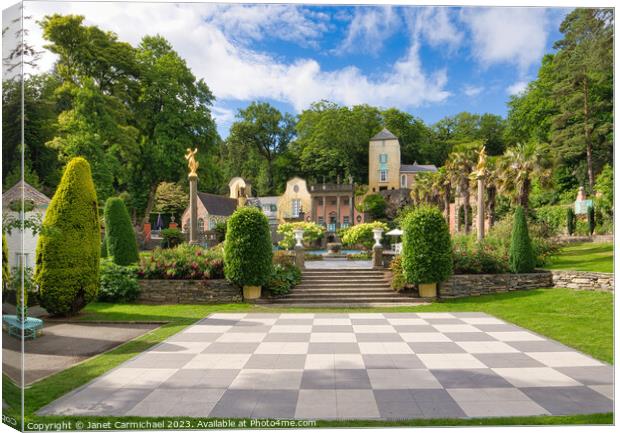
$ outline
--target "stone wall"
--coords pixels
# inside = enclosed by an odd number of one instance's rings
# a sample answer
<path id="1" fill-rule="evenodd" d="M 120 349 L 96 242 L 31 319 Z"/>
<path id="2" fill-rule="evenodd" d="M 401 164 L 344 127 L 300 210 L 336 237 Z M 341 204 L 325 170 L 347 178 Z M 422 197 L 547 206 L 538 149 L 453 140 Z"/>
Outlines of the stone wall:
<path id="1" fill-rule="evenodd" d="M 576 235 L 570 236 L 566 235 L 562 235 L 554 237 L 553 240 L 560 243 L 579 243 L 583 242 L 604 243 L 613 242 L 613 234 L 607 235 L 580 236 Z"/>
<path id="2" fill-rule="evenodd" d="M 550 272 L 534 272 L 536 273 L 518 274 L 482 274 L 454 275 L 444 282 L 440 284 L 438 294 L 440 298 L 453 298 L 505 292 L 517 290 L 524 290 L 545 287 L 552 287 L 552 277 Z"/>
<path id="3" fill-rule="evenodd" d="M 565 270 L 555 270 L 551 271 L 554 287 L 562 287 L 580 290 L 590 290 L 612 292 L 614 291 L 614 278 L 613 273 L 589 272 Z"/>
<path id="4" fill-rule="evenodd" d="M 242 301 L 242 290 L 223 278 L 216 280 L 139 280 L 140 292 L 137 302 L 147 304 L 204 304 L 233 303 Z"/>

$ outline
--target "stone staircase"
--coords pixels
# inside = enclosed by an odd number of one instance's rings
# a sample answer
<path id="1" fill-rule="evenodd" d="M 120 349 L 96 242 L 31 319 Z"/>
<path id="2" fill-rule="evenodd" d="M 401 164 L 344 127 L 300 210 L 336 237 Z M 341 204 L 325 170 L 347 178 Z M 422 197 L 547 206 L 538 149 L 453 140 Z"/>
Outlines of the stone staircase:
<path id="1" fill-rule="evenodd" d="M 419 303 L 422 299 L 413 297 L 411 295 L 398 293 L 391 288 L 389 279 L 384 271 L 369 269 L 307 269 L 302 272 L 302 282 L 297 286 L 286 296 L 270 300 L 270 303 L 285 304 L 297 304 L 301 305 L 310 304 L 317 306 L 324 305 L 368 306 L 379 304 L 410 304 Z"/>

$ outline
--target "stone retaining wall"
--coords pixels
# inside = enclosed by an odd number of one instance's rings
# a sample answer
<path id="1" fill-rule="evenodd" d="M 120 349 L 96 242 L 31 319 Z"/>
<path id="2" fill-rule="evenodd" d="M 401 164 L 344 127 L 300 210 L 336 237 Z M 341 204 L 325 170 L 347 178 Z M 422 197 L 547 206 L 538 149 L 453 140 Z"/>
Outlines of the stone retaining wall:
<path id="1" fill-rule="evenodd" d="M 553 240 L 560 243 L 578 243 L 583 242 L 604 243 L 613 242 L 613 235 L 611 234 L 609 235 L 601 235 L 585 236 L 581 236 L 573 235 L 575 236 L 562 235 L 554 237 Z"/>
<path id="2" fill-rule="evenodd" d="M 496 293 L 545 287 L 553 287 L 552 277 L 550 272 L 534 272 L 536 273 L 518 274 L 480 274 L 454 275 L 439 285 L 438 294 L 440 298 L 454 298 Z"/>
<path id="3" fill-rule="evenodd" d="M 614 278 L 613 273 L 590 272 L 565 270 L 555 270 L 551 271 L 554 287 L 562 287 L 580 290 L 590 290 L 612 292 L 614 291 Z"/>
<path id="4" fill-rule="evenodd" d="M 140 292 L 137 302 L 147 304 L 204 304 L 233 303 L 242 301 L 242 290 L 223 278 L 216 280 L 139 280 Z"/>

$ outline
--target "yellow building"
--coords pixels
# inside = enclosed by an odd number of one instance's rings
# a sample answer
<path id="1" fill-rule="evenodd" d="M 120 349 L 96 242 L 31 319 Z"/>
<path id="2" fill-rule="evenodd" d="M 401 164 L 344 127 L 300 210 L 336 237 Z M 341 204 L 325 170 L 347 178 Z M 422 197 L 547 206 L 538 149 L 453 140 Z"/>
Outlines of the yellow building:
<path id="1" fill-rule="evenodd" d="M 413 164 L 401 164 L 401 157 L 399 138 L 385 128 L 369 140 L 369 192 L 371 193 L 386 190 L 409 189 L 413 183 L 416 173 L 423 172 L 434 172 L 438 169 L 433 165 L 420 165 L 416 162 Z"/>

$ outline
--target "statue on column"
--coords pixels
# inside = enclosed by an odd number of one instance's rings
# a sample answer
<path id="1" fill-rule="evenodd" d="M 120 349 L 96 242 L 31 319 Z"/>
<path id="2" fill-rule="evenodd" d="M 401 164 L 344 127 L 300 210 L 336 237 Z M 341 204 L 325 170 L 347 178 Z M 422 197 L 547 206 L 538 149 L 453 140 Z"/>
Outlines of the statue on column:
<path id="1" fill-rule="evenodd" d="M 195 156 L 197 152 L 197 148 L 196 147 L 193 151 L 189 148 L 187 148 L 187 154 L 185 155 L 185 159 L 188 160 L 188 167 L 190 171 L 189 176 L 197 176 L 197 170 L 199 166 L 199 164 L 197 160 L 196 162 Z"/>

